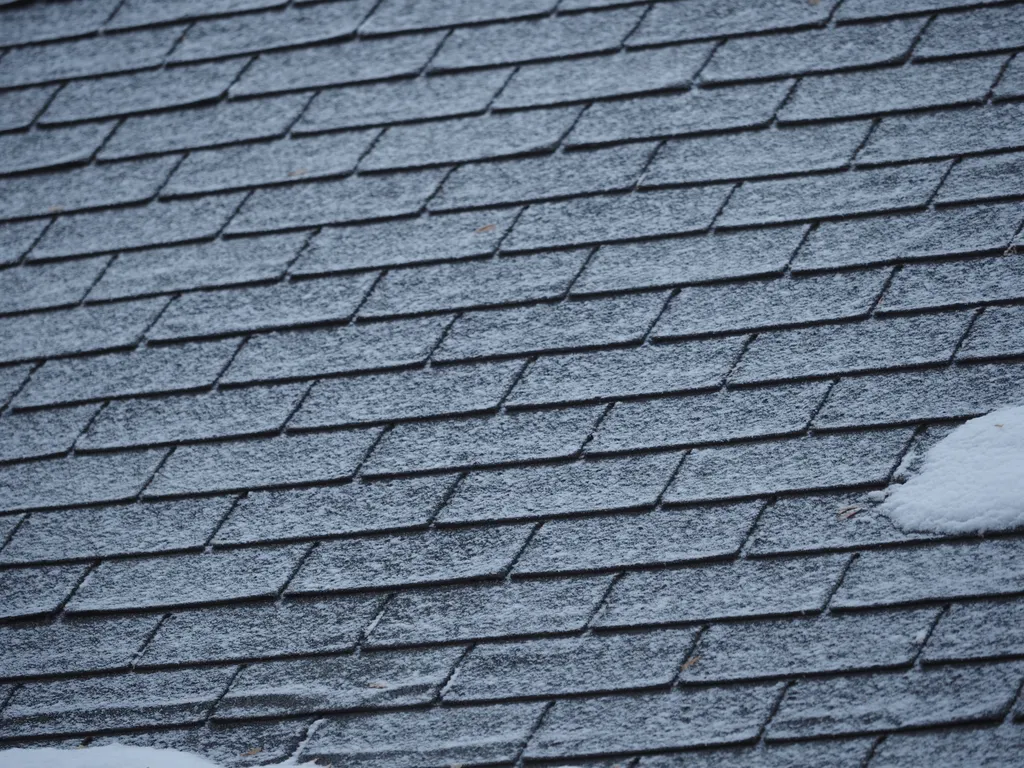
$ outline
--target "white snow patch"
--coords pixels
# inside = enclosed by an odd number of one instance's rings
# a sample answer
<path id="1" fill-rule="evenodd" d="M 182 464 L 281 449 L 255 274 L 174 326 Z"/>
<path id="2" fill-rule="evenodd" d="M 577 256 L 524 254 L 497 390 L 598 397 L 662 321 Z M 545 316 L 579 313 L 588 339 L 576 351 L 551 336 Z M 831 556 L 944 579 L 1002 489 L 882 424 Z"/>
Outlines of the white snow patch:
<path id="1" fill-rule="evenodd" d="M 222 768 L 218 764 L 196 755 L 175 750 L 114 744 L 89 748 L 66 749 L 49 747 L 43 748 L 19 748 L 0 751 L 0 768 Z M 298 763 L 293 758 L 264 768 L 283 768 L 287 766 L 311 766 L 315 763 Z"/>
<path id="2" fill-rule="evenodd" d="M 963 424 L 933 446 L 925 456 L 919 472 L 904 483 L 891 486 L 880 509 L 904 530 L 944 533 L 981 533 L 1015 528 L 1024 525 L 1024 406 L 1015 406 L 998 410 Z"/>
<path id="3" fill-rule="evenodd" d="M 174 750 L 134 746 L 108 745 L 98 747 L 74 749 L 44 748 L 13 749 L 0 752 L 0 768 L 221 768 L 215 764 L 198 756 Z"/>

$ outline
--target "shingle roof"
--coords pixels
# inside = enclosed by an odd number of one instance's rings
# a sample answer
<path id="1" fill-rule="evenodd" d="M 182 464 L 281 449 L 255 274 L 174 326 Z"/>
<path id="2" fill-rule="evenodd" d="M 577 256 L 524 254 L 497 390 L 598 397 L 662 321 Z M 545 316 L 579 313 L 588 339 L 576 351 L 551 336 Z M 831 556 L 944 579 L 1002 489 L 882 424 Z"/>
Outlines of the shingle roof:
<path id="1" fill-rule="evenodd" d="M 56 0 L 6 3 L 0 18 L 0 745 L 121 741 L 176 746 L 240 767 L 298 757 L 347 766 L 549 765 L 626 766 L 1012 766 L 1024 751 L 1024 536 L 953 537 L 900 532 L 865 503 L 865 491 L 886 487 L 898 465 L 967 418 L 1024 399 L 1024 3 L 980 0 L 327 0 Z"/>

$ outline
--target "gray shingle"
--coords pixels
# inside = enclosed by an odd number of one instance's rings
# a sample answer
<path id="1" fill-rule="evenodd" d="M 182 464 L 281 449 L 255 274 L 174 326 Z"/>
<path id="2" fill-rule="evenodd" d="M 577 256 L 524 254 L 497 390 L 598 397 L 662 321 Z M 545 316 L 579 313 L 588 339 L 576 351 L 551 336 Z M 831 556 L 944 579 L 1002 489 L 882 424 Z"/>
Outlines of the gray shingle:
<path id="1" fill-rule="evenodd" d="M 264 438 L 242 441 L 179 446 L 160 470 L 147 490 L 149 497 L 316 482 L 350 477 L 377 436 L 379 430 L 364 430 L 356 432 L 337 432 Z"/>
<path id="2" fill-rule="evenodd" d="M 170 392 L 201 388 L 212 385 L 232 357 L 239 344 L 236 339 L 201 343 L 182 344 L 171 347 L 144 347 L 135 351 L 61 360 L 48 360 L 34 374 L 31 380 L 18 397 L 15 405 L 26 407 L 104 399 L 109 397 Z"/>
<path id="3" fill-rule="evenodd" d="M 931 308 L 964 306 L 987 302 L 1024 298 L 1024 254 L 981 259 L 908 265 L 898 272 L 879 306 L 879 311 L 898 312 Z"/>
<path id="4" fill-rule="evenodd" d="M 891 270 L 877 269 L 864 271 L 832 273 L 809 277 L 787 278 L 684 288 L 671 300 L 654 331 L 654 338 L 680 337 L 767 328 L 867 316 L 885 286 Z"/>
<path id="5" fill-rule="evenodd" d="M 360 633 L 380 609 L 381 599 L 376 596 L 357 596 L 318 600 L 288 600 L 279 604 L 257 603 L 196 609 L 176 612 L 164 622 L 139 661 L 140 667 L 236 659 L 259 658 L 300 654 L 344 651 L 353 649 Z"/>
<path id="6" fill-rule="evenodd" d="M 248 61 L 235 60 L 148 71 L 89 80 L 75 81 L 64 86 L 39 120 L 43 125 L 129 114 L 157 109 L 196 104 L 212 101 L 223 95 Z"/>
<path id="7" fill-rule="evenodd" d="M 1011 601 L 992 601 L 956 603 L 941 618 L 924 652 L 924 660 L 928 662 L 957 661 L 968 659 L 982 659 L 1006 656 L 1019 656 L 1024 646 L 1024 601 L 1018 600 Z"/>
<path id="8" fill-rule="evenodd" d="M 0 367 L 0 406 L 5 406 L 11 397 L 17 393 L 23 386 L 26 381 L 33 366 L 27 364 L 25 365 L 20 365 Z"/>
<path id="9" fill-rule="evenodd" d="M 5 88 L 142 69 L 160 65 L 183 31 L 182 27 L 164 27 L 19 48 L 9 51 L 0 62 L 0 86 Z"/>
<path id="10" fill-rule="evenodd" d="M 201 548 L 211 536 L 234 502 L 229 496 L 167 502 L 78 508 L 66 511 L 53 511 L 32 515 L 24 522 L 0 555 L 0 562 L 9 563 L 85 559 Z"/>
<path id="11" fill-rule="evenodd" d="M 922 58 L 958 55 L 1014 49 L 1024 45 L 1024 20 L 1020 13 L 1020 8 L 1009 5 L 940 15 L 932 23 L 915 49 L 915 57 Z"/>
<path id="12" fill-rule="evenodd" d="M 275 142 L 246 145 L 190 153 L 177 169 L 162 193 L 168 196 L 196 194 L 223 190 L 288 183 L 301 179 L 336 176 L 350 173 L 378 134 L 375 130 L 322 135 L 292 140 L 284 139 Z"/>
<path id="13" fill-rule="evenodd" d="M 103 273 L 102 277 L 89 293 L 90 300 L 97 300 L 132 297 L 194 289 L 272 280 L 281 277 L 307 239 L 306 234 L 298 233 L 211 241 L 206 243 L 148 250 L 120 254 Z M 84 263 L 77 260 L 66 264 Z"/>
<path id="14" fill-rule="evenodd" d="M 304 400 L 301 408 L 289 422 L 289 428 L 296 429 L 380 422 L 495 410 L 523 367 L 519 360 L 468 366 L 437 367 L 425 370 L 339 378 L 318 382 Z"/>
<path id="15" fill-rule="evenodd" d="M 786 226 L 774 228 L 721 233 L 618 245 L 604 245 L 594 255 L 572 289 L 574 295 L 617 291 L 625 289 L 695 284 L 729 278 L 762 276 L 782 273 L 807 231 L 806 226 Z"/>
<path id="16" fill-rule="evenodd" d="M 423 650 L 367 653 L 357 656 L 348 655 L 251 665 L 242 671 L 218 706 L 214 716 L 219 720 L 357 710 L 388 708 L 430 703 L 463 653 L 460 647 Z"/>
<path id="17" fill-rule="evenodd" d="M 906 214 L 877 216 L 822 223 L 811 233 L 793 261 L 794 272 L 921 259 L 942 256 L 1002 250 L 1008 245 L 1024 216 L 1024 207 L 1017 203 L 950 208 Z"/>
<path id="18" fill-rule="evenodd" d="M 291 332 L 281 332 L 254 336 L 249 339 L 222 378 L 223 382 L 240 383 L 253 381 L 312 377 L 320 374 L 369 371 L 407 366 L 424 361 L 438 341 L 449 318 L 438 317 L 374 324 Z"/>
<path id="19" fill-rule="evenodd" d="M 804 77 L 778 116 L 782 122 L 840 118 L 918 109 L 938 106 L 979 103 L 983 101 L 1001 69 L 1006 57 L 998 56 L 951 62 L 940 62 L 843 74 Z"/>
<path id="20" fill-rule="evenodd" d="M 912 663 L 937 612 L 926 610 L 886 613 L 866 613 L 805 619 L 715 625 L 703 634 L 693 654 L 700 659 L 682 672 L 683 682 L 702 683 L 789 676 L 801 674 L 878 669 L 907 666 Z M 830 573 L 834 581 L 842 571 L 839 567 Z M 822 587 L 826 599 L 829 585 Z"/>
<path id="21" fill-rule="evenodd" d="M 339 180 L 258 189 L 254 191 L 228 226 L 227 232 L 233 234 L 262 232 L 280 229 L 392 217 L 416 213 L 435 190 L 443 177 L 443 171 L 433 169 L 409 173 L 366 176 L 352 176 Z"/>
<path id="22" fill-rule="evenodd" d="M 807 31 L 731 39 L 717 49 L 714 56 L 700 74 L 704 82 L 724 82 L 832 71 L 899 62 L 908 54 L 924 23 L 921 18 Z"/>
<path id="23" fill-rule="evenodd" d="M 111 132 L 113 125 L 110 121 L 69 127 L 0 136 L 0 173 L 13 173 L 87 162 Z"/>
<path id="24" fill-rule="evenodd" d="M 877 545 L 903 542 L 928 537 L 924 534 L 907 534 L 898 530 L 887 517 L 875 512 L 862 493 L 783 497 L 768 506 L 761 516 L 749 539 L 748 552 L 754 556 L 806 552 L 818 552 L 867 548 Z"/>
<path id="25" fill-rule="evenodd" d="M 0 265 L 7 265 L 17 263 L 39 238 L 50 223 L 49 219 L 8 223 L 0 223 Z"/>
<path id="26" fill-rule="evenodd" d="M 975 765 L 1012 765 L 1024 749 L 1024 729 L 1012 727 L 1004 730 L 986 729 L 967 731 L 962 729 L 916 734 L 895 734 L 885 739 L 875 753 L 871 765 L 879 768 L 905 768 L 930 763 L 941 764 L 950 768 L 968 768 Z"/>
<path id="27" fill-rule="evenodd" d="M 135 301 L 58 310 L 49 312 L 11 316 L 0 319 L 0 362 L 12 362 L 133 346 L 167 303 L 164 299 L 144 299 Z"/>
<path id="28" fill-rule="evenodd" d="M 101 619 L 69 620 L 54 624 L 25 624 L 0 626 L 0 663 L 5 678 L 11 678 L 111 670 L 126 670 L 157 626 L 160 617 L 154 616 L 134 617 L 105 617 Z"/>
<path id="29" fill-rule="evenodd" d="M 643 184 L 647 186 L 768 176 L 805 171 L 838 169 L 846 165 L 865 137 L 869 126 L 863 120 L 833 124 L 772 129 L 691 138 L 670 142 L 661 148 L 644 175 Z"/>
<path id="30" fill-rule="evenodd" d="M 217 105 L 193 108 L 127 118 L 99 154 L 100 159 L 119 159 L 138 155 L 213 146 L 255 139 L 282 136 L 309 100 L 305 93 L 251 100 L 223 102 Z"/>
<path id="31" fill-rule="evenodd" d="M 911 14 L 965 6 L 983 5 L 989 3 L 998 2 L 1002 0 L 902 0 L 897 7 L 889 0 L 846 0 L 842 5 L 836 15 L 838 20 L 847 21 L 884 17 L 888 17 L 900 14 Z"/>
<path id="32" fill-rule="evenodd" d="M 361 482 L 306 489 L 250 492 L 242 499 L 216 533 L 215 544 L 230 544 L 374 532 L 425 527 L 451 489 L 452 477 L 437 476 L 368 483 Z"/>
<path id="33" fill-rule="evenodd" d="M 614 142 L 624 139 L 635 139 L 681 135 L 727 129 L 747 128 L 765 125 L 770 121 L 791 87 L 791 81 L 708 90 L 692 90 L 681 94 L 649 97 L 620 101 L 594 103 L 587 111 L 565 142 L 571 146 Z"/>
<path id="34" fill-rule="evenodd" d="M 799 768 L 828 765 L 834 768 L 861 768 L 865 763 L 874 744 L 874 739 L 850 739 L 846 740 L 813 741 L 781 745 L 764 748 L 755 747 L 682 753 L 678 755 L 650 756 L 640 759 L 639 768 L 733 768 Z"/>
<path id="35" fill-rule="evenodd" d="M 347 87 L 321 91 L 314 98 L 293 130 L 294 134 L 313 133 L 318 131 L 367 126 L 424 119 L 474 114 L 484 110 L 508 78 L 510 70 L 500 69 Z"/>
<path id="36" fill-rule="evenodd" d="M 49 101 L 53 94 L 57 90 L 57 86 L 45 86 L 36 88 L 30 88 L 0 92 L 0 130 L 11 130 L 25 127 L 31 124 Z"/>
<path id="37" fill-rule="evenodd" d="M 909 165 L 788 179 L 745 182 L 730 199 L 717 223 L 723 226 L 738 226 L 831 217 L 923 207 L 937 188 L 950 164 L 945 162 Z"/>
<path id="38" fill-rule="evenodd" d="M 967 158 L 955 166 L 936 197 L 936 202 L 943 203 L 1017 196 L 1018 190 L 1017 183 L 1024 172 L 1024 153 L 1001 155 Z"/>
<path id="39" fill-rule="evenodd" d="M 5 461 L 61 455 L 68 451 L 96 413 L 97 406 L 87 405 L 41 411 L 9 413 L 0 417 L 0 461 Z"/>
<path id="40" fill-rule="evenodd" d="M 377 40 L 365 40 L 302 48 L 284 52 L 262 54 L 231 89 L 231 96 L 244 96 L 386 79 L 392 77 L 417 74 L 426 64 L 443 39 L 443 33 L 432 33 Z"/>
<path id="41" fill-rule="evenodd" d="M 288 594 L 314 594 L 322 592 L 373 589 L 502 577 L 524 545 L 532 527 L 524 525 L 460 530 L 429 531 L 381 537 L 344 539 L 319 543 L 288 585 Z"/>
<path id="42" fill-rule="evenodd" d="M 225 390 L 202 395 L 185 395 L 154 399 L 150 398 L 112 402 L 92 424 L 77 446 L 83 450 L 103 450 L 136 446 L 164 444 L 274 432 L 279 430 L 297 405 L 306 387 L 300 384 Z"/>
<path id="43" fill-rule="evenodd" d="M 493 252 L 519 213 L 518 209 L 504 209 L 439 216 L 433 216 L 339 228 L 325 228 L 315 237 L 291 270 L 295 274 L 314 274 L 483 256 Z"/>
<path id="44" fill-rule="evenodd" d="M 437 360 L 454 360 L 480 358 L 538 351 L 568 350 L 573 348 L 640 341 L 661 309 L 665 298 L 662 293 L 597 299 L 586 301 L 536 305 L 529 307 L 475 312 L 461 315 L 434 355 Z"/>
<path id="45" fill-rule="evenodd" d="M 188 293 L 177 298 L 149 333 L 150 339 L 167 340 L 276 329 L 309 324 L 344 321 L 350 317 L 373 284 L 374 273 L 347 276 L 329 277 L 308 281 L 286 281 L 267 286 Z"/>
<path id="46" fill-rule="evenodd" d="M 98 0 L 83 5 L 73 0 L 58 0 L 54 2 L 41 3 L 19 8 L 5 9 L 0 15 L 0 46 L 16 45 L 88 34 L 99 29 L 118 5 L 117 0 Z"/>
<path id="47" fill-rule="evenodd" d="M 1012 405 L 1024 382 L 1024 367 L 1010 364 L 998 365 L 960 366 L 939 370 L 842 379 L 831 391 L 827 402 L 815 419 L 815 426 L 821 428 L 857 427 L 870 424 L 889 424 L 910 423 L 925 420 L 971 417 L 981 415 L 997 408 Z"/>
<path id="48" fill-rule="evenodd" d="M 610 635 L 579 638 L 533 640 L 507 644 L 483 644 L 475 646 L 460 664 L 458 672 L 442 697 L 447 701 L 478 701 L 497 700 L 511 696 L 536 696 L 636 688 L 667 687 L 673 680 L 694 639 L 693 630 L 667 630 L 639 635 Z"/>
<path id="49" fill-rule="evenodd" d="M 944 313 L 944 314 L 897 317 L 848 324 L 826 325 L 788 331 L 769 332 L 760 335 L 751 343 L 731 377 L 734 382 L 748 383 L 783 380 L 840 373 L 902 368 L 919 364 L 949 361 L 967 327 L 969 313 Z"/>
<path id="50" fill-rule="evenodd" d="M 742 439 L 799 434 L 805 429 L 829 388 L 826 382 L 766 388 L 730 390 L 713 393 L 617 403 L 602 423 L 587 451 L 591 453 L 613 452 L 652 447 L 688 446 Z"/>
<path id="51" fill-rule="evenodd" d="M 688 86 L 711 51 L 711 45 L 695 44 L 626 52 L 584 59 L 558 61 L 520 67 L 494 104 L 496 108 L 507 109 L 579 101 L 682 88 Z"/>
<path id="52" fill-rule="evenodd" d="M 382 317 L 530 302 L 563 296 L 582 267 L 587 255 L 586 249 L 570 250 L 478 261 L 438 265 L 388 272 L 375 286 L 372 293 L 360 310 L 360 317 Z"/>
<path id="53" fill-rule="evenodd" d="M 709 565 L 696 565 L 681 569 L 632 572 L 616 583 L 594 623 L 598 626 L 636 626 L 706 621 L 719 619 L 809 613 L 822 610 L 842 573 L 847 557 L 825 556 L 816 558 L 778 559 L 763 561 L 743 561 Z M 797 625 L 790 622 L 742 624 L 734 632 L 749 635 L 753 628 L 775 627 L 776 642 L 782 642 L 786 627 L 798 635 Z M 706 658 L 713 666 L 715 646 L 722 631 L 729 633 L 728 629 L 713 627 L 710 634 L 711 656 L 703 652 L 695 665 L 702 667 L 693 676 L 687 667 L 685 679 L 701 679 L 706 672 L 701 661 Z M 701 516 L 710 519 L 704 526 L 722 525 L 720 514 L 728 520 L 730 511 L 755 506 L 749 504 L 732 507 L 704 508 Z M 739 548 L 752 516 L 748 512 L 746 525 L 733 532 L 732 555 Z M 672 510 L 680 523 L 689 510 Z M 703 554 L 707 557 L 717 554 L 710 546 Z"/>
<path id="54" fill-rule="evenodd" d="M 373 0 L 346 0 L 235 16 L 212 20 L 201 20 L 194 23 L 170 56 L 171 61 L 184 62 L 271 50 L 284 47 L 303 45 L 342 38 L 352 35 L 374 4 Z"/>
<path id="55" fill-rule="evenodd" d="M 847 574 L 831 604 L 838 608 L 860 608 L 964 597 L 975 597 L 1019 593 L 1024 585 L 1024 566 L 1021 561 L 1024 539 L 1006 539 L 963 544 L 941 544 L 930 547 L 905 548 L 894 552 L 872 551 L 863 553 Z"/>
<path id="56" fill-rule="evenodd" d="M 599 414 L 598 408 L 578 408 L 555 411 L 506 413 L 495 416 L 400 424 L 386 434 L 369 458 L 363 469 L 365 475 L 390 474 L 569 457 L 578 452 L 593 429 Z"/>
<path id="57" fill-rule="evenodd" d="M 611 582 L 611 576 L 592 577 L 441 588 L 403 592 L 390 601 L 381 620 L 370 633 L 366 645 L 375 646 L 444 642 L 463 639 L 489 638 L 545 632 L 562 632 L 579 630 L 584 627 Z"/>
<path id="58" fill-rule="evenodd" d="M 999 721 L 1010 707 L 1021 677 L 1020 666 L 1012 665 L 958 666 L 920 672 L 877 674 L 797 682 L 788 692 L 767 732 L 767 739 L 774 740 L 878 732 L 983 721 Z"/>
<path id="59" fill-rule="evenodd" d="M 90 573 L 67 606 L 68 612 L 77 613 L 133 609 L 149 609 L 216 602 L 240 598 L 275 597 L 285 584 L 306 550 L 305 545 L 270 549 L 242 549 L 192 555 L 105 561 Z"/>
<path id="60" fill-rule="evenodd" d="M 730 188 L 724 185 L 704 187 L 651 191 L 622 195 L 604 195 L 531 205 L 521 217 L 504 245 L 507 250 L 527 250 L 547 247 L 596 243 L 706 230 L 728 196 Z"/>
<path id="61" fill-rule="evenodd" d="M 109 263 L 109 256 L 37 265 L 26 265 L 0 271 L 0 312 L 9 313 L 40 309 L 74 306 L 80 302 Z"/>
<path id="62" fill-rule="evenodd" d="M 885 117 L 880 122 L 857 157 L 858 163 L 883 163 L 893 161 L 959 155 L 1024 146 L 1024 103 L 1006 103 L 983 106 L 932 111 L 916 114 Z"/>
<path id="63" fill-rule="evenodd" d="M 564 107 L 545 110 L 535 110 L 392 127 L 386 131 L 361 164 L 363 171 L 431 165 L 484 159 L 553 150 L 580 114 L 578 108 Z"/>
<path id="64" fill-rule="evenodd" d="M 204 16 L 276 7 L 287 4 L 287 0 L 182 0 L 169 4 L 160 0 L 128 0 L 122 4 L 109 22 L 105 25 L 105 29 L 119 29 L 200 18 Z"/>
<path id="65" fill-rule="evenodd" d="M 399 765 L 414 765 L 427 759 L 434 765 L 460 764 L 464 761 L 490 763 L 508 762 L 515 759 L 541 716 L 543 705 L 536 703 L 514 703 L 479 707 L 437 708 L 370 715 L 357 715 L 324 722 L 303 749 L 302 758 L 342 759 L 345 764 L 362 768 L 382 768 Z M 481 7 L 477 2 L 449 4 L 455 7 Z M 520 2 L 502 4 L 501 9 L 526 5 Z"/>
<path id="66" fill-rule="evenodd" d="M 885 483 L 896 465 L 911 437 L 913 431 L 907 429 L 808 437 L 697 450 L 688 455 L 679 474 L 664 496 L 667 502 L 687 502 L 762 495 L 785 491 L 825 489 Z"/>
<path id="67" fill-rule="evenodd" d="M 567 464 L 535 466 L 485 472 L 473 472 L 460 484 L 451 499 L 441 510 L 437 518 L 439 523 L 529 518 L 653 506 L 680 460 L 677 454 L 654 454 L 650 455 Z"/>
<path id="68" fill-rule="evenodd" d="M 516 564 L 515 575 L 596 570 L 705 560 L 736 554 L 761 505 L 742 504 L 715 508 L 660 509 L 641 514 L 634 513 L 549 521 L 542 526 Z M 659 623 L 660 619 L 643 610 L 624 620 L 620 615 L 622 606 L 613 603 L 594 621 L 601 625 Z M 629 591 L 631 586 L 619 586 L 612 592 L 613 598 L 621 590 Z M 639 574 L 627 576 L 626 584 L 632 585 Z"/>
<path id="69" fill-rule="evenodd" d="M 649 346 L 632 349 L 541 357 L 533 363 L 508 398 L 508 404 L 518 406 L 554 403 L 580 402 L 617 397 L 705 389 L 720 386 L 738 356 L 742 343 L 742 338 L 735 338 Z"/>
<path id="70" fill-rule="evenodd" d="M 496 162 L 461 165 L 447 178 L 439 194 L 432 199 L 429 206 L 431 210 L 438 210 L 481 207 L 493 204 L 527 201 L 596 192 L 625 191 L 631 189 L 651 154 L 652 146 L 645 144 L 633 144 L 587 152 L 573 152 Z"/>
<path id="71" fill-rule="evenodd" d="M 455 25 L 516 18 L 544 14 L 556 7 L 557 0 L 507 0 L 499 4 L 481 4 L 473 0 L 451 0 L 440 6 L 430 0 L 385 0 L 362 28 L 365 33 L 381 33 L 431 28 L 439 28 Z"/>
<path id="72" fill-rule="evenodd" d="M 55 613 L 70 595 L 88 570 L 86 565 L 9 569 L 0 571 L 0 587 L 5 599 L 0 605 L 0 618 L 20 618 Z M 0 731 L 4 721 L 0 719 Z M 9 715 L 5 712 L 5 721 Z"/>
<path id="73" fill-rule="evenodd" d="M 151 673 L 96 677 L 33 683 L 23 686 L 7 706 L 0 724 L 0 733 L 4 736 L 31 736 L 78 731 L 88 733 L 96 730 L 164 725 L 201 723 L 227 686 L 235 672 L 234 668 L 216 667 Z"/>
<path id="74" fill-rule="evenodd" d="M 525 753 L 528 758 L 553 758 L 563 756 L 597 754 L 743 743 L 755 739 L 767 720 L 781 689 L 777 686 L 746 686 L 714 689 L 674 691 L 670 693 L 559 700 L 547 714 L 539 729 L 532 737 Z"/>
<path id="75" fill-rule="evenodd" d="M 33 250 L 30 259 L 48 259 L 211 238 L 220 231 L 242 201 L 244 195 L 236 193 L 125 208 L 118 208 L 61 217 L 56 220 Z"/>
<path id="76" fill-rule="evenodd" d="M 978 359 L 1016 355 L 1022 354 L 1024 334 L 1024 306 L 987 308 L 973 326 L 958 355 L 961 359 Z"/>
<path id="77" fill-rule="evenodd" d="M 995 91 L 996 98 L 1010 98 L 1024 96 L 1024 57 L 1017 55 L 1004 72 Z"/>
<path id="78" fill-rule="evenodd" d="M 719 2 L 712 0 L 697 0 L 683 3 L 664 2 L 656 4 L 629 41 L 631 45 L 653 44 L 679 40 L 708 38 L 737 34 L 825 24 L 838 0 L 827 0 L 823 2 L 794 4 L 783 0 L 768 0 L 753 6 L 740 0 L 726 0 Z"/>
<path id="79" fill-rule="evenodd" d="M 0 218 L 14 218 L 43 215 L 144 201 L 152 199 L 179 160 L 176 156 L 106 165 L 96 165 L 59 171 L 0 179 Z M 44 250 L 48 239 L 67 222 L 66 218 L 54 223 L 39 247 Z M 110 215 L 105 212 L 96 215 Z"/>
<path id="80" fill-rule="evenodd" d="M 563 57 L 588 53 L 617 50 L 644 14 L 642 8 L 628 7 L 611 11 L 568 15 L 550 16 L 545 19 L 460 28 L 452 32 L 430 64 L 431 70 L 450 70 L 470 67 L 489 66 Z"/>

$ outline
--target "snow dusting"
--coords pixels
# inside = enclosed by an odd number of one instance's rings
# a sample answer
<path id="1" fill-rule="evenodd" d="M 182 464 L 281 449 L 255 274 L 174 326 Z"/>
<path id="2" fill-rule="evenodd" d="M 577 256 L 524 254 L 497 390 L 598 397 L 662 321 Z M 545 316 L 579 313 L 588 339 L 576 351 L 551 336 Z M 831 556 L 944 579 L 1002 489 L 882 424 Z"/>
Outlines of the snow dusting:
<path id="1" fill-rule="evenodd" d="M 998 410 L 967 422 L 953 431 L 928 451 L 917 474 L 889 489 L 880 509 L 904 530 L 944 533 L 977 533 L 1011 529 L 1024 525 L 1024 406 L 1016 406 Z"/>

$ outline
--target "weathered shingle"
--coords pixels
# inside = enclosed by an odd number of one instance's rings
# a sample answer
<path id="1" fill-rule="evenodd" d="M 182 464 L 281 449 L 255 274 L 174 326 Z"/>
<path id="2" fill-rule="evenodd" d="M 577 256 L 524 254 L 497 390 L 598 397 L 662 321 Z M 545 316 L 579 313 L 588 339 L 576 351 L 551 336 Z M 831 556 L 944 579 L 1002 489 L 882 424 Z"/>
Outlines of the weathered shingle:
<path id="1" fill-rule="evenodd" d="M 473 0 L 454 0 L 439 6 L 430 0 L 385 0 L 362 28 L 368 33 L 380 33 L 444 27 L 452 25 L 492 21 L 544 14 L 555 7 L 557 0 L 509 0 L 500 4 L 481 5 Z"/>
<path id="2" fill-rule="evenodd" d="M 758 508 L 755 503 L 712 508 L 663 509 L 641 514 L 632 513 L 606 516 L 549 521 L 540 528 L 515 564 L 514 575 L 568 572 L 699 561 L 732 555 L 738 551 Z M 601 625 L 660 623 L 658 618 L 641 609 L 630 619 L 607 618 L 618 615 L 616 597 L 620 590 L 630 592 L 631 576 L 619 583 L 608 599 L 613 601 L 594 622 Z"/>
<path id="3" fill-rule="evenodd" d="M 837 0 L 795 5 L 781 0 L 770 0 L 753 7 L 741 0 L 726 0 L 720 3 L 709 0 L 682 3 L 666 2 L 657 3 L 629 42 L 636 45 L 691 39 L 713 38 L 721 36 L 823 24 L 828 18 Z"/>

